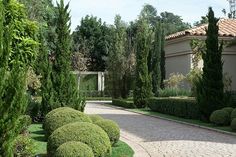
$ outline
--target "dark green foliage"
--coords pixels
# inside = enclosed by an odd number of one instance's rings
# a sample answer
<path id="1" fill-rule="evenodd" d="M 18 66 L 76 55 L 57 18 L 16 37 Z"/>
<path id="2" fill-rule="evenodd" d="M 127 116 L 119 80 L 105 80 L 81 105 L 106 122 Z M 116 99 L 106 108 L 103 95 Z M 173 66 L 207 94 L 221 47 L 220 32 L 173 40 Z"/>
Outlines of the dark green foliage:
<path id="1" fill-rule="evenodd" d="M 105 120 L 100 120 L 95 122 L 94 124 L 95 124 L 102 128 L 107 134 L 109 138 L 112 145 L 116 144 L 119 140 L 120 136 L 120 130 L 119 125 L 115 122 L 111 120 L 103 119 Z"/>
<path id="2" fill-rule="evenodd" d="M 162 33 L 161 46 L 161 58 L 160 62 L 161 74 L 161 81 L 160 88 L 163 89 L 165 88 L 164 83 L 165 78 L 166 80 L 166 76 L 165 61 L 165 33 L 164 29 L 162 29 Z"/>
<path id="3" fill-rule="evenodd" d="M 14 153 L 13 143 L 18 134 L 21 129 L 21 126 L 17 125 L 18 120 L 21 115 L 25 112 L 27 106 L 26 85 L 26 73 L 29 67 L 33 62 L 36 56 L 37 43 L 35 40 L 35 36 L 37 32 L 37 27 L 35 23 L 31 21 L 27 20 L 25 13 L 24 7 L 14 0 L 4 0 L 0 2 L 0 79 L 0 116 L 0 157 L 12 157 Z"/>
<path id="4" fill-rule="evenodd" d="M 44 128 L 46 133 L 46 137 L 50 136 L 54 130 L 55 131 L 58 128 L 64 125 L 75 122 L 90 122 L 91 124 L 91 121 L 89 117 L 83 113 L 79 111 L 71 109 L 65 109 L 58 111 L 53 114 L 50 114 L 50 116 L 46 116 Z"/>
<path id="5" fill-rule="evenodd" d="M 21 135 L 19 135 L 14 141 L 13 146 L 14 150 L 13 155 L 14 153 L 14 157 L 33 157 L 35 154 L 35 144 L 31 138 L 27 136 Z"/>
<path id="6" fill-rule="evenodd" d="M 92 150 L 89 146 L 85 144 L 80 142 L 76 142 L 72 141 L 73 142 L 67 142 L 63 144 L 60 146 L 59 147 L 56 151 L 55 155 L 53 156 L 58 157 L 94 157 L 93 151 Z"/>
<path id="7" fill-rule="evenodd" d="M 183 22 L 183 18 L 182 20 L 181 17 L 170 12 L 164 12 L 160 13 L 160 15 L 161 20 L 164 24 L 163 29 L 164 27 L 165 33 L 166 35 L 170 35 L 170 34 L 185 30 L 191 27 L 192 26 L 188 23 Z"/>
<path id="8" fill-rule="evenodd" d="M 122 99 L 113 99 L 112 101 L 112 105 L 117 106 L 123 107 L 125 108 L 129 108 L 132 109 L 137 107 L 135 106 L 133 101 L 130 101 Z"/>
<path id="9" fill-rule="evenodd" d="M 80 122 L 76 122 L 78 123 L 73 123 L 66 125 L 63 126 L 54 131 L 50 137 L 49 137 L 47 145 L 47 151 L 49 156 L 53 156 L 55 153 L 57 149 L 61 144 L 72 141 L 78 141 L 86 144 L 90 147 L 92 148 L 95 157 L 105 157 L 110 155 L 111 153 L 111 146 L 109 138 L 105 131 L 97 125 L 90 123 Z"/>
<path id="10" fill-rule="evenodd" d="M 73 31 L 74 50 L 83 54 L 88 58 L 89 58 L 89 62 L 87 63 L 87 67 L 89 71 L 105 71 L 106 67 L 106 59 L 108 55 L 109 41 L 110 36 L 108 28 L 105 24 L 106 23 L 102 24 L 102 21 L 96 17 L 91 16 L 87 16 L 81 20 L 81 24 L 76 29 L 74 33 Z"/>
<path id="11" fill-rule="evenodd" d="M 137 38 L 136 36 L 137 43 L 136 62 L 136 74 L 134 94 L 134 103 L 136 107 L 141 108 L 146 107 L 147 104 L 146 99 L 152 96 L 152 83 L 150 74 L 148 72 L 147 60 L 149 53 L 149 49 L 148 44 L 149 46 L 148 40 L 149 42 L 148 36 L 149 38 L 149 32 L 147 23 L 145 21 L 141 20 L 138 25 Z"/>
<path id="12" fill-rule="evenodd" d="M 236 118 L 234 118 L 231 123 L 231 129 L 234 131 L 236 131 Z"/>
<path id="13" fill-rule="evenodd" d="M 162 43 L 162 24 L 160 23 L 156 25 L 155 32 L 154 49 L 152 60 L 152 91 L 155 96 L 158 96 L 159 92 L 159 90 L 161 87 L 162 74 L 161 71 L 161 59 Z"/>
<path id="14" fill-rule="evenodd" d="M 209 12 L 208 16 L 209 24 L 207 32 L 206 47 L 206 52 L 202 54 L 203 62 L 204 60 L 203 73 L 202 77 L 200 80 L 197 85 L 197 100 L 202 114 L 205 119 L 209 119 L 210 114 L 214 111 L 218 109 L 220 109 L 224 107 L 224 90 L 223 92 L 224 86 L 223 81 L 222 66 L 223 64 L 221 59 L 222 55 L 222 43 L 220 47 L 219 48 L 218 36 L 218 32 L 219 28 L 217 24 L 218 20 L 214 17 L 214 13 L 212 9 L 213 8 L 209 8 Z"/>
<path id="15" fill-rule="evenodd" d="M 234 109 L 231 114 L 231 119 L 232 121 L 235 117 L 236 119 L 236 109 Z"/>
<path id="16" fill-rule="evenodd" d="M 195 100 L 191 98 L 150 98 L 152 99 L 148 99 L 148 104 L 149 108 L 153 111 L 158 112 L 165 114 L 173 115 L 179 117 L 181 117 L 189 119 L 200 119 L 200 114 L 198 106 Z"/>
<path id="17" fill-rule="evenodd" d="M 70 26 L 70 22 L 69 5 L 68 3 L 65 7 L 63 2 L 65 1 L 61 0 L 59 5 L 57 2 L 56 14 L 57 12 L 56 23 L 56 31 L 57 37 L 55 45 L 56 46 L 55 51 L 56 52 L 51 55 L 53 55 L 52 76 L 52 82 L 54 91 L 53 92 L 53 102 L 54 108 L 66 106 L 77 108 L 77 109 L 82 111 L 84 106 L 84 102 L 80 97 L 78 91 L 78 82 L 74 74 L 72 74 L 71 70 L 71 59 L 72 55 L 71 50 L 71 45 Z"/>
<path id="18" fill-rule="evenodd" d="M 222 110 L 226 111 L 230 116 L 231 114 L 234 109 L 235 108 L 229 107 L 224 107 L 226 108 L 222 108 Z"/>
<path id="19" fill-rule="evenodd" d="M 22 134 L 26 133 L 29 126 L 31 125 L 32 121 L 31 117 L 27 115 L 22 115 L 18 118 L 17 125 L 16 123 L 17 127 L 15 127 L 19 129 L 18 130 L 17 132 L 21 134 Z"/>
<path id="20" fill-rule="evenodd" d="M 29 95 L 28 94 L 29 99 L 28 100 L 28 104 L 26 112 L 26 114 L 30 115 L 30 118 L 31 116 L 33 122 L 41 122 L 42 120 L 41 109 L 40 111 L 41 107 L 41 102 L 38 100 L 33 98 Z"/>
<path id="21" fill-rule="evenodd" d="M 230 116 L 228 112 L 224 110 L 217 110 L 213 112 L 210 117 L 210 122 L 214 123 L 214 124 L 222 126 L 226 126 L 230 124 Z"/>
<path id="22" fill-rule="evenodd" d="M 94 123 L 97 121 L 104 120 L 101 116 L 97 115 L 88 115 L 89 117 L 92 121 Z"/>

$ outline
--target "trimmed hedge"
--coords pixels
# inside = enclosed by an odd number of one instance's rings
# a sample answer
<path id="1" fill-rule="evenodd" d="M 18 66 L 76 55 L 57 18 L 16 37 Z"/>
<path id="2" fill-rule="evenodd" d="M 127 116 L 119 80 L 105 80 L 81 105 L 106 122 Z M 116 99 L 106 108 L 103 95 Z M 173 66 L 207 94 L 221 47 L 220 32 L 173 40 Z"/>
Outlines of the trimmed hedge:
<path id="1" fill-rule="evenodd" d="M 130 108 L 131 109 L 136 108 L 136 107 L 133 102 L 134 101 L 130 101 L 122 99 L 113 99 L 112 101 L 112 105 L 126 108 Z"/>
<path id="2" fill-rule="evenodd" d="M 231 129 L 234 131 L 236 131 L 236 118 L 234 118 L 231 123 Z"/>
<path id="3" fill-rule="evenodd" d="M 97 121 L 104 120 L 101 116 L 94 114 L 90 114 L 92 115 L 88 115 L 89 117 L 92 121 L 94 123 Z"/>
<path id="4" fill-rule="evenodd" d="M 189 119 L 200 119 L 201 115 L 197 104 L 196 100 L 192 98 L 152 98 L 148 99 L 148 104 L 149 108 L 153 111 L 158 112 L 165 114 L 173 115 L 179 117 L 181 117 Z"/>
<path id="5" fill-rule="evenodd" d="M 94 155 L 92 149 L 87 145 L 83 143 L 79 142 L 71 141 L 72 142 L 67 142 L 59 146 L 60 147 L 56 150 L 55 157 L 94 157 Z"/>
<path id="6" fill-rule="evenodd" d="M 222 126 L 226 126 L 230 124 L 230 116 L 228 112 L 224 110 L 217 110 L 213 112 L 210 117 L 210 121 L 215 124 L 218 125 Z"/>
<path id="7" fill-rule="evenodd" d="M 111 120 L 103 119 L 105 120 L 96 121 L 95 124 L 99 126 L 106 132 L 109 137 L 110 141 L 112 145 L 116 144 L 119 140 L 120 136 L 120 130 L 119 125 L 115 122 Z"/>
<path id="8" fill-rule="evenodd" d="M 236 109 L 234 109 L 231 114 L 231 119 L 232 121 L 235 117 L 236 119 Z"/>
<path id="9" fill-rule="evenodd" d="M 47 119 L 45 123 L 45 129 L 46 137 L 50 136 L 50 134 L 58 128 L 64 125 L 75 122 L 92 122 L 90 118 L 88 116 L 81 112 L 73 109 L 69 109 L 65 108 L 64 109 L 56 112 L 47 117 Z"/>
<path id="10" fill-rule="evenodd" d="M 71 123 L 63 126 L 54 131 L 51 135 L 48 140 L 47 147 L 48 156 L 53 156 L 59 146 L 67 142 L 74 141 L 76 141 L 84 143 L 91 147 L 93 151 L 95 157 L 105 157 L 111 155 L 111 144 L 108 136 L 104 130 L 98 126 L 94 124 L 85 122 L 77 122 L 75 123 Z"/>
<path id="11" fill-rule="evenodd" d="M 226 108 L 222 108 L 222 110 L 226 111 L 230 116 L 231 114 L 234 109 L 235 108 L 229 107 L 224 107 Z"/>

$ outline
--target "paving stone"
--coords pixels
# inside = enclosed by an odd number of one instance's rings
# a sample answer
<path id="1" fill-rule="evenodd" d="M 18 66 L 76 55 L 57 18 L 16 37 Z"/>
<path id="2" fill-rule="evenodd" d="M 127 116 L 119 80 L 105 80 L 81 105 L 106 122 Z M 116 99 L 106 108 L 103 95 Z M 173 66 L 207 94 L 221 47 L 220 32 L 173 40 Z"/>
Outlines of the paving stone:
<path id="1" fill-rule="evenodd" d="M 85 112 L 89 114 L 98 114 L 105 118 L 110 119 L 116 121 L 119 125 L 121 129 L 121 140 L 127 143 L 134 149 L 135 153 L 135 157 L 202 157 L 236 157 L 236 137 L 200 128 L 177 123 L 138 114 L 106 106 L 103 106 L 101 102 L 92 102 L 87 104 Z"/>

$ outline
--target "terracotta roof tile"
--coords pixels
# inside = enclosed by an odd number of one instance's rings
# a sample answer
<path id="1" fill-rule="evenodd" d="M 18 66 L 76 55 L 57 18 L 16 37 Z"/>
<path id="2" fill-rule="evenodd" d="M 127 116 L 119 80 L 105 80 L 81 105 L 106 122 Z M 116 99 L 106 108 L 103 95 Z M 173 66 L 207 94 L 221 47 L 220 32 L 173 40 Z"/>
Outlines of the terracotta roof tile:
<path id="1" fill-rule="evenodd" d="M 218 23 L 219 25 L 219 36 L 224 37 L 222 36 L 229 37 L 236 37 L 236 20 L 234 19 L 220 19 Z M 179 32 L 166 36 L 166 40 L 169 40 L 177 38 L 184 36 L 189 36 L 187 35 L 194 36 L 202 36 L 206 35 L 206 30 L 208 26 L 208 24 L 204 24 L 193 28 L 188 29 L 184 31 Z"/>

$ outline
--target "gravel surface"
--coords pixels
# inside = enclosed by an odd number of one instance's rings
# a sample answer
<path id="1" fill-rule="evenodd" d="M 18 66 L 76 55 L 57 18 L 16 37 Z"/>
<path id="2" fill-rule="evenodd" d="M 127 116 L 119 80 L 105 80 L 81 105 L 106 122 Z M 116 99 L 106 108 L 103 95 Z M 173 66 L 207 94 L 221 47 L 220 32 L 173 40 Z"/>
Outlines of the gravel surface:
<path id="1" fill-rule="evenodd" d="M 132 147 L 135 152 L 135 157 L 202 157 L 236 157 L 236 137 L 208 130 L 186 125 L 151 117 L 130 112 L 119 109 L 106 106 L 102 105 L 102 102 L 88 102 L 86 108 L 86 113 L 91 114 L 98 114 L 105 118 L 110 119 L 116 121 L 119 125 L 121 129 L 121 140 L 127 143 Z"/>

